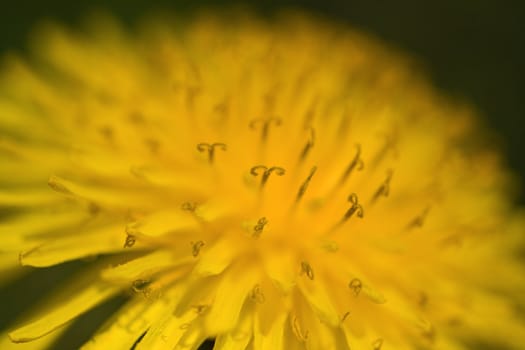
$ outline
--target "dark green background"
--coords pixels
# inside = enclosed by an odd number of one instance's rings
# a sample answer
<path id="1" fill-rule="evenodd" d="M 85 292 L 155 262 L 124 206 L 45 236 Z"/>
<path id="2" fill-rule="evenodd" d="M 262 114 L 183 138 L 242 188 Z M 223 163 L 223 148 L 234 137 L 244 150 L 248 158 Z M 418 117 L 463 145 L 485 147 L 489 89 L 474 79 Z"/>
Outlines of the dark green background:
<path id="1" fill-rule="evenodd" d="M 153 1 L 85 1 L 58 0 L 36 1 L 10 1 L 0 0 L 0 52 L 23 50 L 34 24 L 43 19 L 53 19 L 73 25 L 92 9 L 104 9 L 130 24 L 135 19 L 153 10 L 166 9 L 177 12 L 188 11 L 207 4 L 221 9 L 231 4 L 250 6 L 260 13 L 270 14 L 283 7 L 292 7 L 323 14 L 338 21 L 343 21 L 372 34 L 418 58 L 435 84 L 447 94 L 469 101 L 478 107 L 490 128 L 501 136 L 494 142 L 498 147 L 502 146 L 510 165 L 521 178 L 522 185 L 525 177 L 525 158 L 522 154 L 525 144 L 525 1 L 468 0 L 405 0 L 317 1 L 257 1 L 251 2 L 229 1 Z M 61 280 L 79 267 L 80 263 L 69 263 L 58 267 L 32 274 L 30 279 L 23 279 L 0 291 L 2 306 L 0 329 L 21 310 L 20 302 L 28 309 L 36 296 L 40 296 L 42 291 L 51 290 Z M 113 301 L 81 318 L 81 323 L 55 348 L 60 349 L 76 348 L 96 325 L 93 321 L 120 303 L 122 299 Z M 517 202 L 525 205 L 525 197 L 522 190 L 517 195 Z"/>

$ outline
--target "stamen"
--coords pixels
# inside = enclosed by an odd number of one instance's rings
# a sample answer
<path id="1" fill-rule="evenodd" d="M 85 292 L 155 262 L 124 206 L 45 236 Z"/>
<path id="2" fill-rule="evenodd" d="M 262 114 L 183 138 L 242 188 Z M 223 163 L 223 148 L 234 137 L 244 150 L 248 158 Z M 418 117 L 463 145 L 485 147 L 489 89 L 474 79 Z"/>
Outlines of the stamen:
<path id="1" fill-rule="evenodd" d="M 307 128 L 310 130 L 310 137 L 302 151 L 300 155 L 299 160 L 301 162 L 305 160 L 310 150 L 314 145 L 315 141 L 315 129 L 314 129 L 311 127 Z"/>
<path id="2" fill-rule="evenodd" d="M 354 169 L 358 171 L 361 171 L 364 167 L 364 163 L 362 159 L 360 158 L 361 152 L 361 147 L 360 143 L 355 145 L 356 149 L 356 153 L 352 161 L 351 161 L 341 177 L 338 185 L 342 185 L 347 179 L 353 171 Z"/>
<path id="3" fill-rule="evenodd" d="M 331 229 L 328 233 L 333 232 L 341 226 L 348 220 L 352 217 L 355 212 L 357 216 L 358 217 L 362 219 L 364 216 L 364 209 L 359 203 L 357 195 L 353 193 L 348 197 L 348 201 L 353 204 L 352 205 L 346 212 L 339 222 L 336 223 Z"/>
<path id="4" fill-rule="evenodd" d="M 418 321 L 418 327 L 419 325 L 421 331 L 421 335 L 426 338 L 430 341 L 433 341 L 435 337 L 435 329 L 431 322 L 429 320 L 422 318 L 421 317 Z"/>
<path id="5" fill-rule="evenodd" d="M 361 291 L 363 286 L 361 280 L 357 278 L 355 278 L 351 280 L 349 284 L 349 288 L 353 291 L 355 296 L 357 297 Z"/>
<path id="6" fill-rule="evenodd" d="M 160 143 L 157 139 L 153 138 L 146 138 L 145 140 L 144 138 L 144 143 L 147 147 L 150 153 L 154 155 L 158 154 L 160 147 L 161 144 Z"/>
<path id="7" fill-rule="evenodd" d="M 181 209 L 185 211 L 194 212 L 196 212 L 195 211 L 197 207 L 197 203 L 193 202 L 185 202 L 181 205 Z"/>
<path id="8" fill-rule="evenodd" d="M 265 226 L 268 222 L 269 221 L 265 218 L 267 217 L 261 217 L 257 222 L 257 223 L 254 227 L 254 231 L 252 236 L 255 238 L 259 238 L 262 233 Z"/>
<path id="9" fill-rule="evenodd" d="M 373 350 L 381 350 L 383 343 L 383 339 L 381 338 L 379 338 L 375 340 L 372 344 Z"/>
<path id="10" fill-rule="evenodd" d="M 303 122 L 304 128 L 307 128 L 311 126 L 316 115 L 316 110 L 319 103 L 319 96 L 315 96 L 312 100 L 312 101 L 303 118 Z M 303 72 L 298 80 L 302 80 L 305 84 L 306 82 L 307 72 Z M 301 88 L 304 84 L 300 84 Z"/>
<path id="11" fill-rule="evenodd" d="M 426 207 L 420 215 L 419 215 L 410 222 L 407 226 L 407 228 L 408 230 L 416 228 L 420 228 L 422 227 L 427 216 L 430 210 L 430 207 Z"/>
<path id="12" fill-rule="evenodd" d="M 147 168 L 144 166 L 131 166 L 129 169 L 130 173 L 135 177 L 140 180 L 144 181 L 148 181 L 147 175 L 146 174 Z"/>
<path id="13" fill-rule="evenodd" d="M 130 113 L 127 118 L 129 122 L 130 122 L 136 125 L 140 125 L 144 124 L 146 120 L 144 116 L 141 112 L 135 111 L 131 113 Z"/>
<path id="14" fill-rule="evenodd" d="M 209 305 L 201 304 L 197 305 L 193 305 L 193 307 L 198 315 L 205 313 L 203 312 L 209 308 Z"/>
<path id="15" fill-rule="evenodd" d="M 213 109 L 215 113 L 216 112 L 221 114 L 225 114 L 228 112 L 229 106 L 227 100 L 225 100 L 223 101 L 218 103 L 214 105 Z"/>
<path id="16" fill-rule="evenodd" d="M 274 167 L 268 168 L 265 166 L 259 165 L 251 168 L 250 173 L 250 174 L 254 176 L 258 176 L 262 173 L 259 171 L 263 170 L 262 175 L 261 183 L 260 185 L 260 189 L 262 189 L 266 183 L 270 175 L 274 172 L 279 176 L 283 176 L 286 172 L 284 168 L 278 167 Z"/>
<path id="17" fill-rule="evenodd" d="M 128 233 L 125 241 L 124 248 L 129 248 L 133 247 L 136 242 L 136 237 L 133 235 Z"/>
<path id="18" fill-rule="evenodd" d="M 296 203 L 298 203 L 303 196 L 307 189 L 309 184 L 317 169 L 317 167 L 315 166 L 311 169 L 310 173 L 306 179 L 301 186 L 297 194 L 296 199 Z"/>
<path id="19" fill-rule="evenodd" d="M 199 222 L 201 224 L 205 224 L 205 221 L 196 211 L 199 205 L 198 203 L 194 202 L 183 202 L 181 206 L 181 210 L 185 211 L 191 214 L 195 220 Z"/>
<path id="20" fill-rule="evenodd" d="M 271 113 L 274 109 L 276 102 L 276 92 L 278 89 L 278 85 L 276 82 L 269 90 L 268 92 L 264 94 L 262 98 L 263 100 L 264 108 L 263 106 L 263 111 L 266 113 Z"/>
<path id="21" fill-rule="evenodd" d="M 186 98 L 186 106 L 190 112 L 194 110 L 195 101 L 197 97 L 202 93 L 201 88 L 198 86 L 187 86 L 185 93 L 186 93 L 185 100 Z"/>
<path id="22" fill-rule="evenodd" d="M 395 157 L 397 153 L 396 144 L 397 146 L 397 140 L 396 131 L 394 130 L 388 134 L 384 135 L 384 143 L 382 148 L 378 152 L 371 162 L 371 168 L 375 169 L 385 158 L 389 151 L 393 152 Z"/>
<path id="23" fill-rule="evenodd" d="M 299 324 L 296 316 L 294 316 L 293 321 L 292 328 L 293 326 L 293 331 L 296 336 L 300 341 L 305 342 L 308 338 L 308 331 L 307 331 L 303 333 Z"/>
<path id="24" fill-rule="evenodd" d="M 418 298 L 417 302 L 419 307 L 424 308 L 428 303 L 428 296 L 425 292 L 421 292 L 418 294 Z"/>
<path id="25" fill-rule="evenodd" d="M 363 218 L 364 216 L 364 212 L 362 206 L 358 203 L 358 199 L 357 194 L 353 193 L 348 197 L 348 201 L 353 204 L 352 205 L 347 211 L 344 216 L 342 221 L 346 221 L 351 218 L 353 214 L 357 212 L 357 214 L 356 214 L 359 218 Z"/>
<path id="26" fill-rule="evenodd" d="M 91 216 L 94 216 L 100 213 L 102 209 L 99 205 L 93 202 L 89 202 L 88 207 L 88 211 Z"/>
<path id="27" fill-rule="evenodd" d="M 138 279 L 132 282 L 132 288 L 134 292 L 139 293 L 146 293 L 146 291 L 150 288 L 148 288 L 151 283 L 151 281 L 142 279 Z"/>
<path id="28" fill-rule="evenodd" d="M 125 231 L 127 235 L 137 236 L 137 235 L 141 234 L 139 230 L 140 226 L 139 222 L 135 221 L 131 222 L 129 222 L 125 227 Z"/>
<path id="29" fill-rule="evenodd" d="M 263 143 L 267 140 L 269 132 L 270 124 L 272 123 L 276 125 L 276 126 L 280 126 L 282 124 L 282 120 L 279 118 L 268 118 L 264 119 L 260 118 L 259 119 L 255 119 L 250 122 L 249 126 L 250 128 L 255 130 L 258 124 L 262 124 L 261 133 L 261 140 Z"/>
<path id="30" fill-rule="evenodd" d="M 48 183 L 49 187 L 55 191 L 60 193 L 69 195 L 73 195 L 73 193 L 62 183 L 60 182 L 63 180 L 58 177 L 53 175 L 48 179 Z"/>
<path id="31" fill-rule="evenodd" d="M 203 152 L 207 151 L 208 153 L 208 160 L 210 164 L 213 164 L 214 160 L 215 153 L 215 149 L 218 148 L 223 149 L 221 150 L 226 151 L 227 147 L 226 144 L 222 143 L 215 143 L 211 144 L 205 143 L 200 143 L 198 144 L 197 145 L 197 149 L 199 152 Z"/>
<path id="32" fill-rule="evenodd" d="M 107 142 L 113 142 L 114 140 L 114 131 L 112 127 L 108 125 L 104 125 L 104 126 L 99 127 L 98 130 L 102 136 L 106 139 Z"/>
<path id="33" fill-rule="evenodd" d="M 377 201 L 380 196 L 382 196 L 386 197 L 389 195 L 390 187 L 390 182 L 393 175 L 393 170 L 389 169 L 388 171 L 387 169 L 387 176 L 383 183 L 381 185 L 373 196 L 371 202 L 373 203 Z"/>
<path id="34" fill-rule="evenodd" d="M 347 311 L 341 318 L 341 323 L 345 323 L 344 322 L 350 314 L 350 311 Z"/>
<path id="35" fill-rule="evenodd" d="M 343 114 L 341 117 L 340 122 L 338 129 L 338 133 L 337 136 L 339 139 L 343 139 L 347 137 L 348 135 L 348 130 L 350 126 L 351 122 L 351 115 L 348 109 L 348 107 L 345 107 Z"/>
<path id="36" fill-rule="evenodd" d="M 205 244 L 205 242 L 201 240 L 200 240 L 196 242 L 192 242 L 190 243 L 192 246 L 192 253 L 193 257 L 197 257 L 199 254 L 201 249 Z"/>
<path id="37" fill-rule="evenodd" d="M 256 284 L 253 288 L 250 294 L 251 299 L 260 304 L 264 303 L 265 301 L 265 297 L 261 290 L 260 285 L 258 284 Z"/>
<path id="38" fill-rule="evenodd" d="M 310 280 L 314 280 L 314 273 L 312 268 L 309 263 L 308 263 L 304 261 L 302 262 L 301 263 L 301 274 L 304 273 Z"/>

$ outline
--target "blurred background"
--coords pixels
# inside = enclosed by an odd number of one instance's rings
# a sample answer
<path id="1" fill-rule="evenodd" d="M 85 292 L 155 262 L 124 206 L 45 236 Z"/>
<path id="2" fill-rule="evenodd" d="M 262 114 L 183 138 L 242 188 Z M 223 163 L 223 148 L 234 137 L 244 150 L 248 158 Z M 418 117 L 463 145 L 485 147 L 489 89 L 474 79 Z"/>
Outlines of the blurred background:
<path id="1" fill-rule="evenodd" d="M 203 7 L 222 9 L 227 6 L 239 4 L 263 15 L 270 15 L 284 8 L 294 8 L 320 14 L 335 21 L 347 23 L 378 38 L 416 58 L 436 86 L 450 96 L 468 101 L 477 107 L 489 128 L 499 135 L 493 142 L 506 153 L 508 164 L 519 176 L 522 187 L 517 193 L 516 201 L 520 204 L 525 204 L 524 186 L 525 172 L 525 49 L 525 1 L 519 0 L 395 0 L 324 1 L 304 0 L 261 0 L 246 2 L 229 0 L 215 1 L 157 1 L 117 0 L 110 1 L 88 0 L 7 1 L 3 0 L 0 5 L 0 55 L 10 51 L 23 52 L 35 24 L 43 19 L 50 19 L 75 26 L 92 9 L 101 9 L 130 24 L 136 19 L 152 11 L 168 11 L 184 14 Z M 80 267 L 79 263 L 68 263 L 55 268 L 45 270 L 16 281 L 8 287 L 0 288 L 0 296 L 3 305 L 13 305 L 12 310 L 3 310 L 0 319 L 0 328 L 4 328 L 10 319 L 21 311 L 20 302 L 24 305 L 23 310 L 31 307 L 33 300 L 44 290 L 50 289 Z M 81 318 L 80 322 L 53 348 L 60 349 L 73 349 L 78 347 L 98 325 L 96 320 L 122 303 L 122 299 L 110 301 Z"/>

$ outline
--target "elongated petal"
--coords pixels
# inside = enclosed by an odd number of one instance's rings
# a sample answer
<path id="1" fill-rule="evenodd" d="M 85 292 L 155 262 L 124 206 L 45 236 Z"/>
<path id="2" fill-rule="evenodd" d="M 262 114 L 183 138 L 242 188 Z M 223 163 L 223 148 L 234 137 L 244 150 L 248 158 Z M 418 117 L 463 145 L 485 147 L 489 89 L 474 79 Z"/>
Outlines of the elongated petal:
<path id="1" fill-rule="evenodd" d="M 13 342 L 20 343 L 27 342 L 42 337 L 58 328 L 74 318 L 85 312 L 108 298 L 118 291 L 118 288 L 105 284 L 94 283 L 70 299 L 46 313 L 39 318 L 9 333 L 9 337 Z"/>
<path id="2" fill-rule="evenodd" d="M 205 325 L 206 329 L 209 334 L 217 334 L 231 331 L 235 328 L 241 313 L 242 308 L 258 277 L 253 273 L 242 273 L 238 266 L 225 272 L 217 288 L 211 308 L 205 319 Z"/>
<path id="3" fill-rule="evenodd" d="M 99 229 L 92 233 L 86 233 L 64 237 L 56 238 L 20 254 L 20 261 L 22 265 L 41 267 L 49 266 L 71 260 L 98 254 L 115 252 L 123 249 L 124 238 L 123 229 L 117 226 L 111 227 L 112 226 Z"/>
<path id="4" fill-rule="evenodd" d="M 193 258 L 189 252 L 181 256 L 174 255 L 174 252 L 168 251 L 158 251 L 117 266 L 105 270 L 102 274 L 103 278 L 116 282 L 121 281 L 131 281 L 148 276 L 168 267 L 174 268 L 179 265 L 191 262 Z"/>
<path id="5" fill-rule="evenodd" d="M 0 349 L 27 350 L 45 350 L 49 349 L 52 344 L 62 335 L 67 328 L 66 327 L 62 327 L 49 334 L 45 335 L 38 339 L 29 342 L 13 344 L 7 332 L 1 333 L 0 336 Z"/>
<path id="6" fill-rule="evenodd" d="M 216 339 L 214 350 L 223 350 L 246 349 L 248 345 L 252 339 L 253 333 L 253 305 L 246 305 L 242 311 L 236 326 L 233 330 L 227 333 L 219 335 Z"/>
<path id="7" fill-rule="evenodd" d="M 259 318 L 256 318 L 254 325 L 254 350 L 267 350 L 280 349 L 284 347 L 284 342 L 285 324 L 287 317 L 287 313 L 281 312 L 270 325 L 270 329 L 266 330 L 260 324 Z"/>

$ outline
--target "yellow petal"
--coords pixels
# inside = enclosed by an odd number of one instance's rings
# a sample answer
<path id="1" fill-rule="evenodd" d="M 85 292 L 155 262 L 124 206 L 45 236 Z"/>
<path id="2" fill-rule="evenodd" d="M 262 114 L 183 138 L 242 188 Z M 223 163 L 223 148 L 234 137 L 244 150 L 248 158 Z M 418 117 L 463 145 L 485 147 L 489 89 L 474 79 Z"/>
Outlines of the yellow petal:
<path id="1" fill-rule="evenodd" d="M 239 248 L 239 245 L 229 239 L 222 239 L 210 244 L 204 245 L 200 254 L 199 255 L 200 258 L 195 268 L 194 272 L 201 276 L 210 276 L 219 274 L 222 272 L 231 264 L 235 257 Z"/>
<path id="2" fill-rule="evenodd" d="M 289 293 L 296 284 L 297 270 L 298 269 L 296 260 L 292 255 L 292 253 L 283 251 L 277 251 L 275 252 L 267 252 L 272 254 L 263 261 L 264 267 L 271 280 L 285 293 Z"/>
<path id="3" fill-rule="evenodd" d="M 299 340 L 293 330 L 291 325 L 293 317 L 291 314 L 285 321 L 284 332 L 284 344 L 283 349 L 290 350 L 301 350 L 308 349 L 305 344 L 303 340 Z"/>
<path id="4" fill-rule="evenodd" d="M 259 317 L 256 317 L 254 327 L 254 350 L 265 350 L 284 349 L 284 339 L 285 323 L 287 318 L 287 314 L 281 311 L 270 325 L 267 331 L 261 326 Z"/>
<path id="5" fill-rule="evenodd" d="M 107 269 L 102 272 L 102 277 L 107 280 L 124 282 L 128 282 L 139 278 L 143 278 L 168 267 L 173 267 L 193 261 L 191 254 L 187 253 L 181 256 L 177 256 L 171 251 L 165 251 L 163 250 L 135 259 L 123 264 Z"/>
<path id="6" fill-rule="evenodd" d="M 172 348 L 179 343 L 196 318 L 201 316 L 207 306 L 198 303 L 194 305 L 188 306 L 193 300 L 186 302 L 182 301 L 185 304 L 182 312 L 177 312 L 176 306 L 184 299 L 184 293 L 188 291 L 188 282 L 183 280 L 177 283 L 163 293 L 159 295 L 159 300 L 157 301 L 163 305 L 163 309 L 152 322 L 150 327 L 145 336 L 139 344 L 137 349 L 159 349 Z M 203 291 L 192 291 L 192 295 L 198 294 Z"/>
<path id="7" fill-rule="evenodd" d="M 210 306 L 219 281 L 217 278 L 199 278 L 195 279 L 190 277 L 181 280 L 173 287 L 176 289 L 180 289 L 180 293 L 177 299 L 176 307 L 173 313 L 177 316 L 182 316 L 189 310 L 197 307 L 203 310 L 207 309 Z"/>
<path id="8" fill-rule="evenodd" d="M 15 190 L 10 190 L 2 189 L 0 192 L 0 205 L 7 206 L 49 206 L 62 200 L 61 198 L 47 188 L 43 187 L 37 189 Z"/>
<path id="9" fill-rule="evenodd" d="M 253 305 L 247 305 L 243 310 L 235 328 L 235 329 L 228 333 L 219 335 L 216 339 L 214 350 L 235 350 L 237 349 L 242 350 L 246 348 L 252 339 L 253 329 Z"/>
<path id="10" fill-rule="evenodd" d="M 10 349 L 17 350 L 45 350 L 50 349 L 50 346 L 67 330 L 67 326 L 57 330 L 38 339 L 29 342 L 23 343 L 13 343 L 10 338 L 6 332 L 0 334 L 0 349 L 4 349 L 6 350 Z"/>
<path id="11" fill-rule="evenodd" d="M 258 332 L 262 333 L 263 336 L 269 333 L 275 321 L 278 322 L 278 317 L 285 317 L 280 313 L 287 314 L 290 307 L 290 299 L 284 298 L 281 289 L 269 280 L 263 280 L 258 286 L 258 291 L 263 297 L 264 301 L 257 306 L 257 326 Z M 280 312 L 276 312 L 277 309 Z"/>
<path id="12" fill-rule="evenodd" d="M 298 283 L 298 287 L 301 292 L 307 301 L 319 318 L 321 320 L 335 327 L 340 324 L 340 317 L 334 306 L 331 298 L 328 294 L 324 287 L 326 285 L 318 273 L 317 279 L 309 280 L 305 275 Z"/>
<path id="13" fill-rule="evenodd" d="M 324 323 L 317 319 L 311 319 L 308 323 L 307 329 L 309 330 L 308 338 L 306 341 L 308 345 L 307 346 L 313 349 L 327 349 L 350 350 L 350 348 L 343 333 L 340 329 L 332 327 Z"/>
<path id="14" fill-rule="evenodd" d="M 123 228 L 119 226 L 105 227 L 91 233 L 75 234 L 65 237 L 59 237 L 52 241 L 47 242 L 20 254 L 20 261 L 22 265 L 41 267 L 45 267 L 80 258 L 94 255 L 118 251 L 123 249 L 124 240 L 125 236 L 123 232 Z"/>
<path id="15" fill-rule="evenodd" d="M 0 251 L 20 251 L 29 248 L 44 239 L 43 237 L 38 237 L 39 235 L 56 233 L 59 229 L 70 226 L 76 223 L 80 223 L 81 219 L 87 216 L 87 211 L 75 211 L 73 207 L 67 212 L 46 212 L 16 216 L 0 223 L 0 235 L 3 239 Z"/>
<path id="16" fill-rule="evenodd" d="M 64 159 L 59 153 L 55 152 L 57 148 L 49 147 L 49 144 L 42 142 L 38 142 L 42 134 L 38 135 L 34 135 L 36 139 L 28 140 L 23 143 L 8 140 L 7 138 L 0 139 L 0 152 L 5 152 L 11 156 L 4 161 L 2 158 L 1 169 L 9 164 L 12 166 L 18 167 L 21 172 L 16 178 L 11 176 L 11 180 L 16 180 L 18 178 L 31 178 L 33 174 L 44 174 L 46 169 L 50 169 Z M 45 164 L 38 164 L 39 166 L 35 168 L 35 163 L 41 163 L 44 158 L 45 160 Z M 20 115 L 13 115 L 17 118 L 22 119 Z"/>
<path id="17" fill-rule="evenodd" d="M 142 234 L 149 236 L 159 236 L 181 232 L 189 232 L 196 231 L 200 226 L 195 217 L 190 213 L 181 209 L 181 206 L 167 210 L 159 211 L 151 215 L 141 219 L 129 225 L 132 230 L 136 230 Z"/>
<path id="18" fill-rule="evenodd" d="M 82 349 L 98 349 L 106 347 L 117 350 L 118 349 L 126 350 L 131 348 L 138 338 L 152 326 L 160 318 L 164 315 L 171 315 L 166 309 L 167 305 L 164 300 L 160 299 L 152 301 L 138 298 L 124 307 L 124 309 L 117 312 L 115 316 L 107 322 L 106 326 L 96 333 L 89 342 L 83 345 Z"/>
<path id="19" fill-rule="evenodd" d="M 16 253 L 0 253 L 0 285 L 8 282 L 13 278 L 27 271 L 20 267 L 19 260 L 19 255 Z"/>
<path id="20" fill-rule="evenodd" d="M 203 325 L 196 320 L 194 322 L 183 326 L 186 330 L 183 336 L 178 343 L 174 348 L 174 350 L 196 350 L 202 342 L 206 339 L 207 335 L 203 330 Z"/>
<path id="21" fill-rule="evenodd" d="M 160 191 L 156 192 L 151 190 L 149 191 L 141 191 L 137 188 L 123 190 L 119 188 L 119 182 L 115 181 L 109 189 L 90 183 L 90 184 L 72 181 L 53 175 L 48 180 L 48 185 L 55 191 L 68 197 L 75 197 L 104 206 L 115 208 L 121 208 L 125 210 L 129 209 L 132 204 L 138 205 L 140 203 L 142 209 L 154 195 L 160 196 L 164 195 Z"/>
<path id="22" fill-rule="evenodd" d="M 255 284 L 257 277 L 254 273 L 246 270 L 246 265 L 241 269 L 232 269 L 225 272 L 220 281 L 210 310 L 205 317 L 205 327 L 208 334 L 218 334 L 230 331 L 234 328 L 239 318 L 241 310 L 246 299 Z"/>
<path id="23" fill-rule="evenodd" d="M 198 315 L 194 310 L 190 310 L 178 318 L 170 312 L 163 312 L 151 326 L 145 336 L 137 346 L 137 350 L 163 350 L 167 348 L 173 348 L 181 339 L 191 323 Z"/>
<path id="24" fill-rule="evenodd" d="M 46 312 L 42 317 L 19 328 L 9 333 L 9 336 L 14 343 L 27 342 L 41 337 L 51 332 L 105 300 L 119 290 L 115 287 L 111 287 L 106 284 L 96 283 L 92 283 L 85 289 L 81 291 L 70 299 Z"/>

